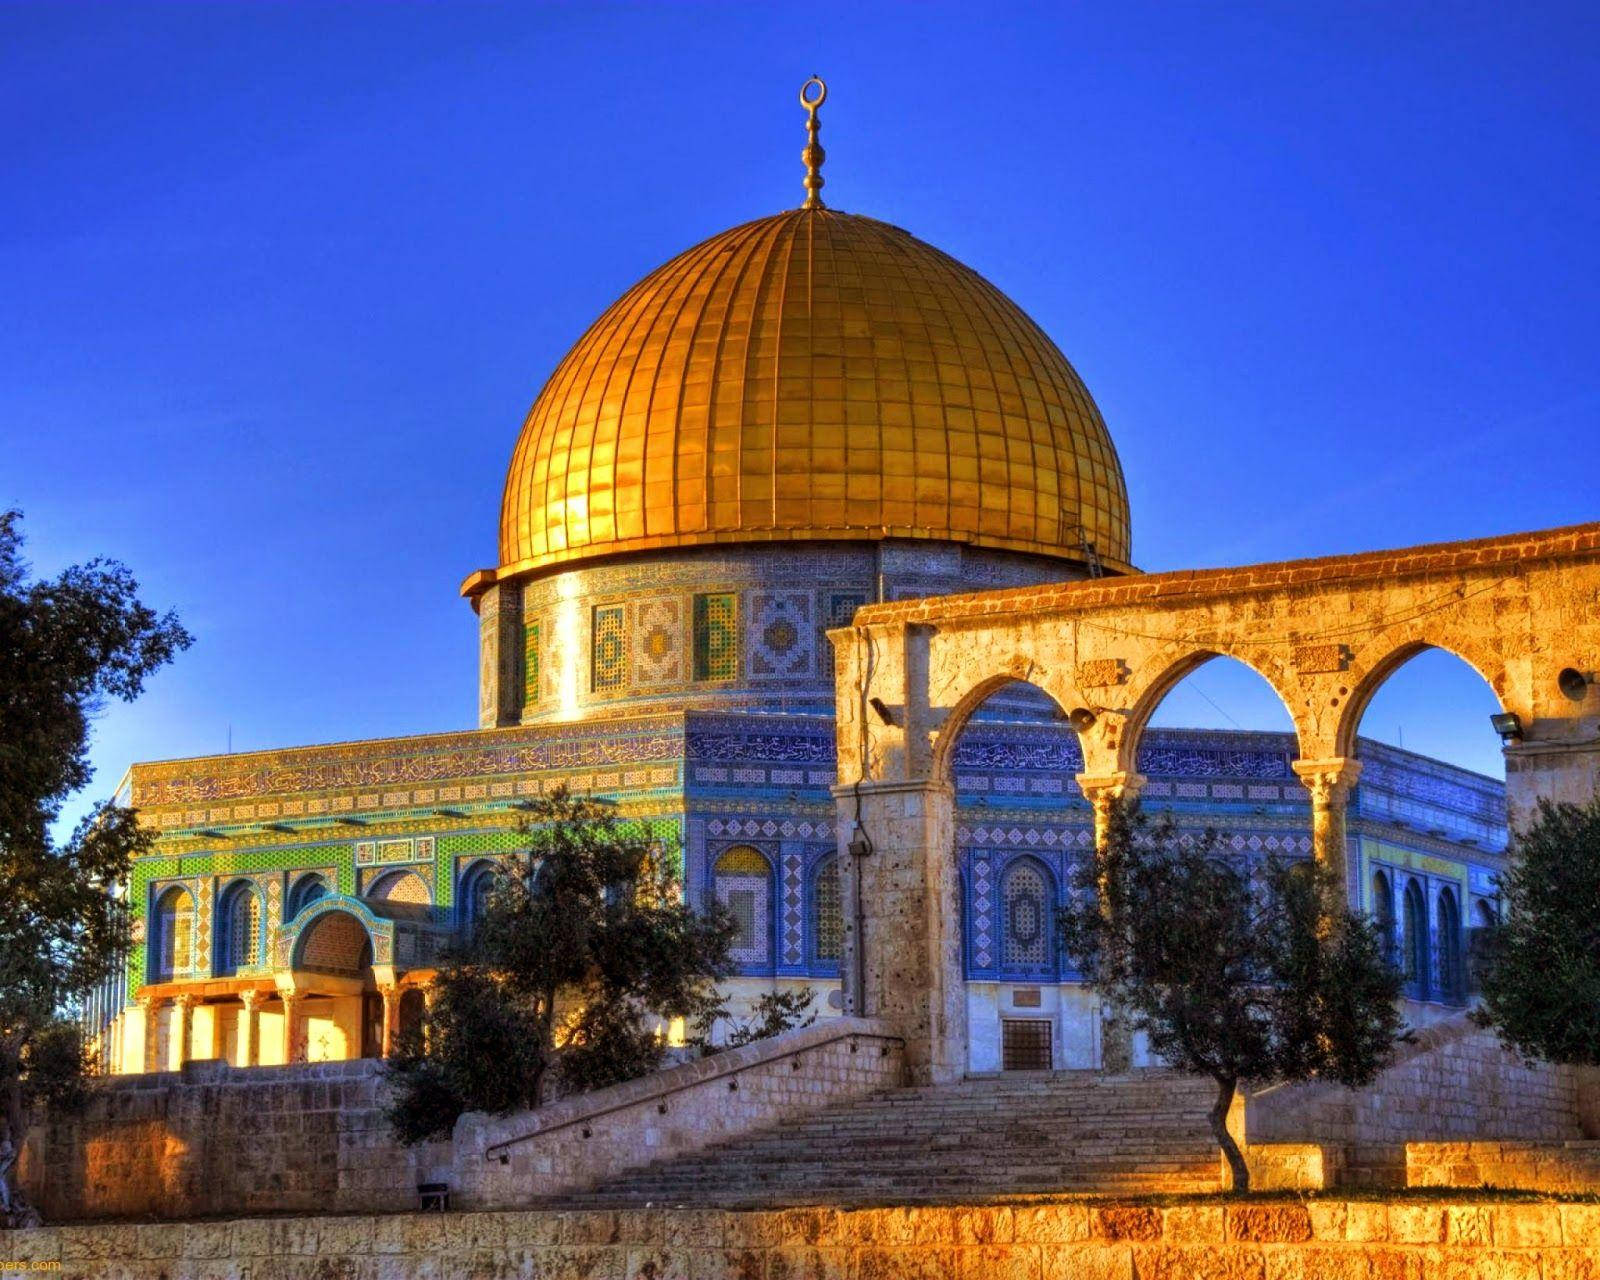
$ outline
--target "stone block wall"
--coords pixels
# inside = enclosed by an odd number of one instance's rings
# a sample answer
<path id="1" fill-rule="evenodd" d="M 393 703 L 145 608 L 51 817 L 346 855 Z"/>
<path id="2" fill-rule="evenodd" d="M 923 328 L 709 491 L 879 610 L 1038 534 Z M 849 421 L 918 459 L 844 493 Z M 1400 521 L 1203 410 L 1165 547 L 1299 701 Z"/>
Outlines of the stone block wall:
<path id="1" fill-rule="evenodd" d="M 395 1212 L 414 1207 L 420 1182 L 444 1182 L 459 1206 L 516 1208 L 538 1196 L 588 1185 L 599 1179 L 901 1083 L 905 1072 L 901 1042 L 878 1021 L 836 1019 L 543 1108 L 503 1117 L 468 1114 L 458 1121 L 453 1139 L 406 1148 L 389 1133 L 381 1064 L 370 1060 L 240 1070 L 219 1062 L 193 1062 L 184 1071 L 107 1079 L 83 1114 L 34 1127 L 20 1163 L 23 1187 L 48 1220 L 175 1218 L 259 1212 Z M 495 1144 L 509 1143 L 503 1165 Z"/>
<path id="2" fill-rule="evenodd" d="M 1503 1047 L 1493 1033 L 1460 1018 L 1419 1031 L 1416 1042 L 1402 1048 L 1394 1063 L 1368 1088 L 1357 1091 L 1321 1084 L 1282 1086 L 1251 1095 L 1244 1105 L 1243 1136 L 1248 1144 L 1311 1142 L 1345 1147 L 1345 1179 L 1352 1184 L 1404 1185 L 1406 1142 L 1452 1141 L 1500 1137 L 1536 1142 L 1561 1142 L 1584 1137 L 1583 1116 L 1588 1080 L 1574 1068 L 1525 1063 Z"/>
<path id="3" fill-rule="evenodd" d="M 1593 1194 L 1600 1191 L 1600 1141 L 1541 1143 L 1505 1140 L 1449 1143 L 1408 1142 L 1405 1152 L 1407 1186 L 1417 1187 L 1498 1188 L 1549 1192 Z"/>
<path id="4" fill-rule="evenodd" d="M 306 1277 L 348 1277 L 354 1280 L 506 1280 L 534 1275 L 547 1280 L 791 1280 L 889 1280 L 890 1276 L 968 1280 L 1145 1280 L 1423 1277 L 1574 1278 L 1592 1276 L 1600 1244 L 1600 1205 L 1408 1200 L 1392 1204 L 1331 1199 L 1160 1207 L 1115 1202 L 986 1207 L 951 1206 L 855 1210 L 501 1212 L 261 1219 L 182 1224 L 44 1228 L 0 1233 L 0 1257 L 20 1271 L 51 1271 L 67 1280 L 164 1276 L 216 1280 L 301 1280 Z"/>
<path id="5" fill-rule="evenodd" d="M 379 1063 L 360 1061 L 237 1070 L 217 1062 L 193 1062 L 184 1071 L 111 1078 L 100 1083 L 85 1113 L 33 1128 L 20 1165 L 23 1186 L 48 1219 L 175 1217 L 260 1211 L 392 1211 L 416 1204 L 415 1185 L 439 1165 L 449 1166 L 449 1143 L 404 1148 L 388 1134 Z"/>
<path id="6" fill-rule="evenodd" d="M 837 1018 L 528 1112 L 501 1118 L 469 1113 L 456 1126 L 453 1203 L 474 1209 L 525 1205 L 538 1196 L 586 1186 L 666 1157 L 686 1153 L 838 1103 L 903 1084 L 905 1069 L 902 1043 L 884 1023 L 868 1019 Z"/>

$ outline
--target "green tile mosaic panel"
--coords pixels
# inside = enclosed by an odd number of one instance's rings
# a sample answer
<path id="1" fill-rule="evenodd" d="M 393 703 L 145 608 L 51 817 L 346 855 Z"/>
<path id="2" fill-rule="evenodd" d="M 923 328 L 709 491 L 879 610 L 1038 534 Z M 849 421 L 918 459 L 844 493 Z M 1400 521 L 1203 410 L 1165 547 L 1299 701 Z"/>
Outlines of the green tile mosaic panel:
<path id="1" fill-rule="evenodd" d="M 738 628 L 738 598 L 734 593 L 698 594 L 694 597 L 693 620 L 694 677 L 698 680 L 721 680 L 737 678 Z"/>
<path id="2" fill-rule="evenodd" d="M 597 692 L 624 688 L 627 681 L 627 655 L 624 606 L 596 606 L 593 611 L 592 640 L 592 689 Z"/>
<path id="3" fill-rule="evenodd" d="M 536 621 L 527 624 L 524 629 L 523 671 L 524 683 L 524 705 L 529 706 L 536 705 L 539 699 L 540 678 L 539 658 L 540 624 Z"/>

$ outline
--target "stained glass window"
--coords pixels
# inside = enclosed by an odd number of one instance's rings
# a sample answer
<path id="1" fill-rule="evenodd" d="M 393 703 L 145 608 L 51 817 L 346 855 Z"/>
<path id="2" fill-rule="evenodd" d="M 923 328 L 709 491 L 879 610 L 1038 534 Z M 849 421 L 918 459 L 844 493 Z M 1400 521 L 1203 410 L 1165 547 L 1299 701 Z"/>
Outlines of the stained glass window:
<path id="1" fill-rule="evenodd" d="M 219 920 L 222 935 L 217 950 L 219 972 L 225 974 L 256 965 L 260 960 L 260 931 L 261 917 L 260 898 L 254 886 L 248 883 L 236 883 L 225 890 Z"/>
<path id="2" fill-rule="evenodd" d="M 842 957 L 843 922 L 841 890 L 837 857 L 830 857 L 816 870 L 813 881 L 814 959 L 819 964 L 837 963 Z"/>
<path id="3" fill-rule="evenodd" d="M 737 677 L 737 643 L 738 619 L 737 596 L 731 593 L 695 595 L 693 606 L 694 679 L 699 680 L 716 680 L 731 679 Z"/>
<path id="4" fill-rule="evenodd" d="M 155 913 L 155 976 L 158 981 L 189 972 L 192 964 L 193 927 L 193 899 L 187 891 L 173 886 L 160 896 Z"/>
<path id="5" fill-rule="evenodd" d="M 593 616 L 592 639 L 592 689 L 597 692 L 619 689 L 626 685 L 627 673 L 624 610 L 620 605 L 594 607 Z"/>
<path id="6" fill-rule="evenodd" d="M 1050 963 L 1050 907 L 1045 878 L 1040 869 L 1031 862 L 1023 861 L 1013 865 L 1005 876 L 1002 895 L 1004 912 L 1002 946 L 1002 963 L 1005 968 L 1036 970 L 1044 968 Z"/>
<path id="7" fill-rule="evenodd" d="M 749 846 L 741 845 L 726 850 L 715 862 L 713 873 L 716 900 L 728 910 L 737 928 L 730 949 L 731 958 L 744 965 L 766 963 L 770 954 L 769 926 L 772 873 L 770 863 L 759 851 Z"/>

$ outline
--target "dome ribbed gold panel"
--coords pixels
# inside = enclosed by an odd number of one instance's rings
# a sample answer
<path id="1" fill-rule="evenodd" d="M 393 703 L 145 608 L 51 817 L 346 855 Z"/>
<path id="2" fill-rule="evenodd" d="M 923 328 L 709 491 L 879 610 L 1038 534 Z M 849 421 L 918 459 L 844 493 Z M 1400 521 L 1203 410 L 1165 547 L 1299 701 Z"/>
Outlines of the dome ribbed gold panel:
<path id="1" fill-rule="evenodd" d="M 1019 308 L 975 272 L 893 225 L 818 207 L 791 211 L 733 228 L 679 255 L 634 286 L 594 323 L 552 375 L 526 419 L 511 462 L 502 507 L 499 576 L 581 558 L 653 548 L 803 539 L 917 538 L 1076 557 L 1087 539 L 1110 568 L 1125 568 L 1130 555 L 1129 513 L 1120 465 L 1101 416 L 1080 379 L 1053 343 Z"/>

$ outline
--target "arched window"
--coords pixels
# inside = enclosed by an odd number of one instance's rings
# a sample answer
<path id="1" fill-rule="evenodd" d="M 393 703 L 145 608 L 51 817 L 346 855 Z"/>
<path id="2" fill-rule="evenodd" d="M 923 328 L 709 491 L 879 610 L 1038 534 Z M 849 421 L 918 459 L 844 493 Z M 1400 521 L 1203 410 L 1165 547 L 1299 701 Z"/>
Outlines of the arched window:
<path id="1" fill-rule="evenodd" d="M 325 878 L 319 873 L 309 873 L 296 880 L 290 890 L 288 901 L 287 919 L 292 919 L 307 907 L 328 894 L 330 888 Z"/>
<path id="2" fill-rule="evenodd" d="M 181 887 L 174 886 L 163 892 L 156 904 L 150 948 L 152 980 L 163 981 L 188 972 L 192 965 L 193 921 L 194 906 L 192 896 Z"/>
<path id="3" fill-rule="evenodd" d="M 425 880 L 417 872 L 409 870 L 398 870 L 384 874 L 369 885 L 365 895 L 369 899 L 416 905 L 431 905 L 432 895 Z"/>
<path id="4" fill-rule="evenodd" d="M 248 881 L 236 881 L 225 888 L 219 900 L 217 924 L 216 969 L 219 976 L 230 975 L 243 968 L 250 968 L 260 963 L 262 914 L 260 896 L 254 884 Z"/>
<path id="5" fill-rule="evenodd" d="M 487 910 L 489 899 L 495 886 L 497 871 L 495 864 L 486 861 L 474 864 L 463 877 L 458 898 L 458 913 L 461 926 L 469 928 L 483 918 Z"/>
<path id="6" fill-rule="evenodd" d="M 838 857 L 830 856 L 820 863 L 814 872 L 810 897 L 813 926 L 813 962 L 820 967 L 836 969 L 842 957 L 843 917 Z"/>
<path id="7" fill-rule="evenodd" d="M 1385 958 L 1392 964 L 1398 964 L 1399 960 L 1396 949 L 1396 918 L 1391 884 L 1387 875 L 1380 870 L 1373 873 L 1371 887 L 1372 912 Z"/>
<path id="8" fill-rule="evenodd" d="M 1054 970 L 1053 927 L 1053 887 L 1047 870 L 1032 859 L 1019 859 L 1008 868 L 1002 879 L 1002 967 L 1008 971 L 1044 975 Z"/>
<path id="9" fill-rule="evenodd" d="M 1455 893 L 1448 887 L 1441 887 L 1438 897 L 1438 958 L 1439 994 L 1445 1001 L 1461 1001 L 1465 996 L 1460 913 Z"/>
<path id="10" fill-rule="evenodd" d="M 728 910 L 735 922 L 736 930 L 730 950 L 730 957 L 742 966 L 769 962 L 771 952 L 770 923 L 772 868 L 766 857 L 750 846 L 740 845 L 728 849 L 717 858 L 713 870 L 715 900 Z"/>
<path id="11" fill-rule="evenodd" d="M 1414 878 L 1407 882 L 1404 895 L 1405 973 L 1408 994 L 1417 999 L 1427 999 L 1429 977 L 1429 935 L 1426 900 L 1421 886 Z"/>

